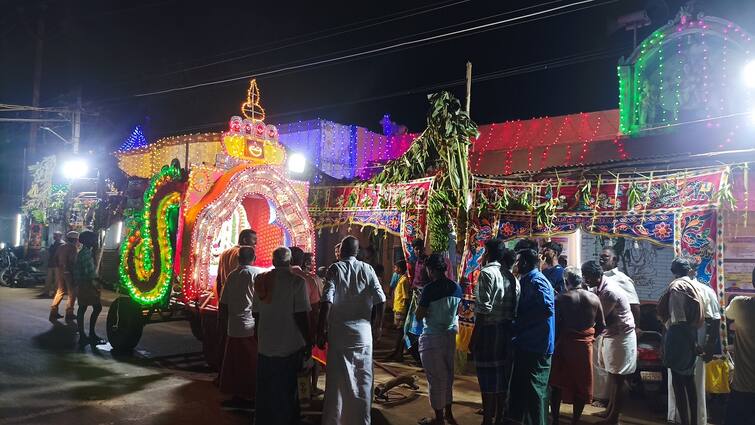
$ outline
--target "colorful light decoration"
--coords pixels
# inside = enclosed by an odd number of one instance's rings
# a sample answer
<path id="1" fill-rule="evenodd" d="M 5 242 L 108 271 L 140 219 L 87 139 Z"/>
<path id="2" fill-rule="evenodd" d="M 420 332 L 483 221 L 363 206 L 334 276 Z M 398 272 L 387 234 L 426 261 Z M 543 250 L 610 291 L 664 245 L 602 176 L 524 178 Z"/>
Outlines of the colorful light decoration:
<path id="1" fill-rule="evenodd" d="M 134 127 L 131 133 L 124 141 L 119 149 L 119 152 L 126 152 L 146 147 L 149 144 L 140 125 Z"/>
<path id="2" fill-rule="evenodd" d="M 183 187 L 183 174 L 177 165 L 164 166 L 151 180 L 143 198 L 144 205 L 140 213 L 131 220 L 126 241 L 121 246 L 119 272 L 120 281 L 134 300 L 145 306 L 157 304 L 163 301 L 170 290 L 173 274 L 173 249 L 170 238 L 171 232 L 175 232 Z"/>
<path id="3" fill-rule="evenodd" d="M 652 33 L 617 69 L 619 84 L 620 133 L 626 135 L 636 135 L 641 132 L 657 130 L 680 123 L 714 119 L 729 115 L 746 113 L 752 106 L 750 102 L 751 92 L 747 89 L 746 81 L 737 80 L 739 84 L 731 84 L 729 73 L 730 62 L 745 63 L 751 58 L 751 37 L 746 31 L 730 22 L 714 17 L 700 17 L 694 20 L 686 11 L 682 11 L 674 21 Z M 715 123 L 709 122 L 709 127 L 714 127 Z"/>
<path id="4" fill-rule="evenodd" d="M 241 106 L 241 110 L 244 117 L 255 123 L 264 121 L 266 116 L 264 108 L 260 104 L 260 99 L 261 97 L 260 92 L 255 78 L 250 81 L 250 86 L 247 92 L 247 99 Z"/>
<path id="5" fill-rule="evenodd" d="M 190 264 L 183 279 L 194 283 L 191 288 L 185 286 L 185 294 L 190 300 L 198 294 L 212 289 L 213 283 L 209 275 L 211 257 L 203 254 L 210 250 L 218 230 L 231 216 L 235 208 L 247 196 L 261 196 L 271 200 L 276 209 L 277 219 L 290 232 L 293 244 L 307 251 L 314 252 L 314 232 L 309 216 L 306 203 L 298 194 L 291 181 L 287 179 L 281 166 L 240 166 L 225 175 L 203 199 L 201 203 L 191 207 L 187 214 L 187 220 L 192 226 Z M 296 184 L 306 184 L 304 181 Z"/>

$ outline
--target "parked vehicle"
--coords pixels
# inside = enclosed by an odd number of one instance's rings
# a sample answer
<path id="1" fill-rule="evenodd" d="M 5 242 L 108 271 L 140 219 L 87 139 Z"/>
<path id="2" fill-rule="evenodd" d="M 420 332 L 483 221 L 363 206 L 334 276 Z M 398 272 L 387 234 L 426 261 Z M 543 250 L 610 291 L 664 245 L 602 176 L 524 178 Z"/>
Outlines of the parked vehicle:
<path id="1" fill-rule="evenodd" d="M 25 287 L 37 285 L 44 283 L 46 277 L 46 273 L 40 270 L 41 260 L 19 260 L 19 250 L 7 247 L 0 250 L 0 285 L 12 287 Z"/>
<path id="2" fill-rule="evenodd" d="M 0 250 L 0 285 L 5 286 L 10 286 L 13 280 L 13 277 L 16 266 L 18 260 L 11 247 L 6 246 L 6 247 Z"/>
<path id="3" fill-rule="evenodd" d="M 23 260 L 18 261 L 13 274 L 11 286 L 18 287 L 25 287 L 38 285 L 44 283 L 46 278 L 46 272 L 41 271 L 38 267 L 42 264 L 41 260 Z"/>

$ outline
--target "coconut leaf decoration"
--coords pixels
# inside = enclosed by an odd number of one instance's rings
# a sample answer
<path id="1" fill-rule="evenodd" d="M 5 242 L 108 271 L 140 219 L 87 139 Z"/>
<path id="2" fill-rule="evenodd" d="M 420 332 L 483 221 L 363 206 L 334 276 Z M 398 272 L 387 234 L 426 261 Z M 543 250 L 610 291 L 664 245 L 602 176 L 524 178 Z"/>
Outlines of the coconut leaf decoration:
<path id="1" fill-rule="evenodd" d="M 430 109 L 427 119 L 427 127 L 402 156 L 386 164 L 381 173 L 371 179 L 371 183 L 399 183 L 432 175 L 436 175 L 428 202 L 428 224 L 431 237 L 431 248 L 435 251 L 444 251 L 448 248 L 449 232 L 450 228 L 456 231 L 457 235 L 465 235 L 469 219 L 468 210 L 472 181 L 468 163 L 468 154 L 472 137 L 478 137 L 477 126 L 471 119 L 458 100 L 448 92 L 442 92 L 429 95 Z M 465 238 L 459 236 L 457 250 L 461 250 Z"/>

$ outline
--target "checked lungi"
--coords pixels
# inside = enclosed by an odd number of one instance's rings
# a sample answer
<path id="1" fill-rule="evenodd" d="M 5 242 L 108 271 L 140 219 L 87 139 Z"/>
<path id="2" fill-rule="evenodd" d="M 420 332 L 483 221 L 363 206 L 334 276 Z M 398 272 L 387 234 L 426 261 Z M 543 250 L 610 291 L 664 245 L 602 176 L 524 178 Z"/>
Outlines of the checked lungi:
<path id="1" fill-rule="evenodd" d="M 456 331 L 450 331 L 445 333 L 431 334 L 424 334 L 419 337 L 419 353 L 427 376 L 429 388 L 429 395 L 431 407 L 435 410 L 439 410 L 451 405 L 453 398 L 454 366 L 454 358 L 456 347 Z"/>
<path id="2" fill-rule="evenodd" d="M 477 333 L 472 351 L 479 385 L 482 393 L 492 393 L 499 394 L 508 392 L 511 367 L 511 335 L 510 322 L 506 321 L 489 324 L 475 323 Z"/>

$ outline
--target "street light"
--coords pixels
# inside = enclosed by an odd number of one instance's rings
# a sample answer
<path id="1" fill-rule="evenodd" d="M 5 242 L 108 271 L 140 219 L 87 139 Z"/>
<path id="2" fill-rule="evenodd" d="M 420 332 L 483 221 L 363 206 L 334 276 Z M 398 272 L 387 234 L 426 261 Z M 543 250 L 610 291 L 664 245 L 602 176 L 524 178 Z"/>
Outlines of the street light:
<path id="1" fill-rule="evenodd" d="M 82 159 L 78 158 L 76 159 L 70 159 L 63 163 L 62 168 L 62 173 L 64 177 L 71 180 L 78 179 L 83 177 L 87 175 L 89 167 L 86 161 Z"/>
<path id="2" fill-rule="evenodd" d="M 300 174 L 304 172 L 306 168 L 306 158 L 303 154 L 299 153 L 293 153 L 288 160 L 288 170 L 293 173 Z"/>

